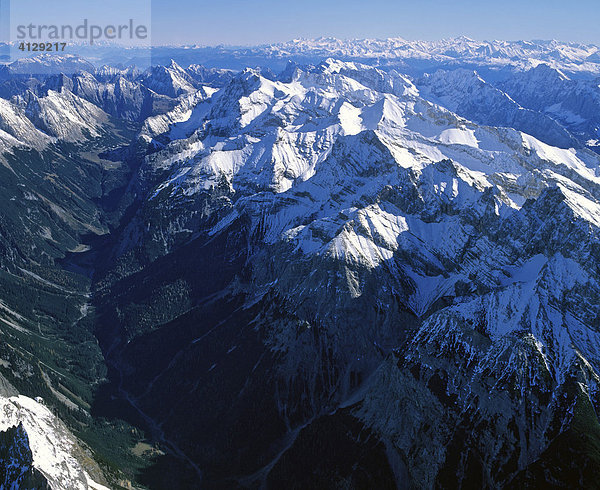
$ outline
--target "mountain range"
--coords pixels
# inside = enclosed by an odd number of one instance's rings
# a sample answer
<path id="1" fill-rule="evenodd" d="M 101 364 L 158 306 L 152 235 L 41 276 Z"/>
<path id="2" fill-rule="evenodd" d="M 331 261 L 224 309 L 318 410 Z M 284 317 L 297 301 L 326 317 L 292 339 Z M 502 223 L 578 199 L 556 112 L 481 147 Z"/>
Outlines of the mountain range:
<path id="1" fill-rule="evenodd" d="M 599 321 L 600 277 L 600 60 L 596 46 L 549 42 L 477 42 L 467 38 L 425 43 L 399 39 L 347 41 L 326 38 L 250 48 L 156 47 L 157 63 L 147 70 L 109 62 L 110 49 L 79 56 L 40 56 L 3 65 L 0 74 L 0 462 L 0 486 L 24 488 L 597 488 L 600 468 L 600 325 Z"/>

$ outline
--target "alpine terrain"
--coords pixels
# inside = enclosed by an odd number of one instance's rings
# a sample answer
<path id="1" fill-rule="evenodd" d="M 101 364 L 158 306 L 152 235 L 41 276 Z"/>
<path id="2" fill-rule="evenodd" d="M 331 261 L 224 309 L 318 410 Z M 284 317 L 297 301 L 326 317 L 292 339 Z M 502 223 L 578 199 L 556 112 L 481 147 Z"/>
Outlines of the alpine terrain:
<path id="1" fill-rule="evenodd" d="M 110 47 L 91 62 L 74 55 L 29 57 L 0 66 L 0 488 L 102 489 L 107 488 L 307 489 L 600 488 L 600 50 L 596 46 L 550 42 L 479 42 L 466 38 L 424 43 L 397 39 L 344 41 L 328 38 L 249 48 L 155 47 L 156 64 L 146 71 L 115 62 Z"/>

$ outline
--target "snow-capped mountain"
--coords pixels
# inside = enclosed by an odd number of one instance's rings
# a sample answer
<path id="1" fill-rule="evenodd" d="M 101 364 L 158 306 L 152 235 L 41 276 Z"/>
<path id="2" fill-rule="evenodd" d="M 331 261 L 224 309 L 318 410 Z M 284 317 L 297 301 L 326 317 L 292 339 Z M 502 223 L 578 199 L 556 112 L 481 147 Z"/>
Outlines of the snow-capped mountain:
<path id="1" fill-rule="evenodd" d="M 528 111 L 472 73 L 454 72 L 423 81 L 423 92 L 406 77 L 367 66 L 328 60 L 313 68 L 296 68 L 280 80 L 270 80 L 249 69 L 183 115 L 189 119 L 173 118 L 164 133 L 168 142 L 143 162 L 137 182 L 147 198 L 123 232 L 117 253 L 123 260 L 162 261 L 199 261 L 205 278 L 190 277 L 191 271 L 173 277 L 149 265 L 133 276 L 146 285 L 148 301 L 168 291 L 176 308 L 141 319 L 131 310 L 121 332 L 127 340 L 118 361 L 137 406 L 152 414 L 174 435 L 183 429 L 172 412 L 168 415 L 153 403 L 166 390 L 180 395 L 179 415 L 204 402 L 210 387 L 241 362 L 259 363 L 261 370 L 248 372 L 230 390 L 242 393 L 233 408 L 214 399 L 210 406 L 225 418 L 234 417 L 232 410 L 249 410 L 257 377 L 270 379 L 267 400 L 258 405 L 294 434 L 332 411 L 353 415 L 385 442 L 405 480 L 429 489 L 450 473 L 466 486 L 485 467 L 491 468 L 478 481 L 485 486 L 503 486 L 530 477 L 531 465 L 542 464 L 557 437 L 573 437 L 582 416 L 574 408 L 596 405 L 599 337 L 596 331 L 594 299 L 598 294 L 596 273 L 586 265 L 594 256 L 600 219 L 600 158 L 585 147 L 559 149 L 515 129 L 478 125 L 439 105 L 478 96 L 505 111 L 497 117 Z M 217 420 L 208 415 L 198 418 L 196 441 L 182 440 L 184 451 L 216 472 L 221 460 L 204 460 L 197 447 L 221 436 L 242 448 L 248 460 L 258 448 L 235 437 Z M 172 331 L 186 324 L 177 308 L 200 309 L 209 321 L 187 333 L 164 359 L 163 346 Z M 116 283 L 107 301 L 120 311 L 131 309 L 128 277 Z M 242 297 L 239 313 L 198 305 L 190 294 L 198 288 L 217 305 Z M 263 345 L 262 351 L 234 329 L 248 313 Z M 199 380 L 174 382 L 195 356 L 209 356 L 198 365 Z M 575 139 L 554 120 L 529 110 L 531 117 L 565 135 L 565 144 Z M 277 455 L 266 450 L 275 467 L 258 478 L 272 478 L 283 469 Z M 187 255 L 191 252 L 212 257 L 213 265 Z M 444 98 L 441 92 L 449 87 L 463 97 Z M 270 443 L 290 436 L 282 428 Z M 238 260 L 248 265 L 235 275 Z M 145 243 L 144 259 L 138 256 L 140 243 Z M 160 287 L 148 285 L 156 273 Z M 471 436 L 453 432 L 457 424 Z M 257 426 L 265 432 L 273 421 Z M 216 285 L 206 281 L 220 274 Z M 267 351 L 274 359 L 260 361 Z"/>
<path id="2" fill-rule="evenodd" d="M 90 138 L 100 137 L 102 128 L 108 123 L 108 115 L 94 105 L 68 91 L 63 93 L 49 90 L 45 96 L 39 97 L 29 91 L 22 98 L 17 100 L 16 104 L 23 108 L 25 113 L 33 123 L 45 133 L 63 141 L 75 142 Z"/>
<path id="3" fill-rule="evenodd" d="M 462 38 L 441 42 L 312 40 L 227 52 L 238 60 L 257 56 L 266 62 L 236 72 L 175 61 L 141 72 L 121 67 L 30 78 L 11 77 L 0 85 L 0 137 L 5 140 L 0 223 L 0 290 L 0 390 L 3 394 L 0 424 L 19 460 L 12 480 L 38 470 L 52 487 L 143 484 L 155 488 L 282 488 L 288 481 L 301 488 L 447 488 L 526 488 L 544 485 L 594 487 L 598 470 L 600 354 L 599 310 L 600 156 L 596 145 L 597 47 L 553 42 L 479 42 Z M 103 471 L 77 466 L 87 444 Z M 45 434 L 51 434 L 53 459 L 38 456 L 47 449 Z M 268 60 L 292 59 L 278 74 Z M 69 429 L 46 408 L 55 406 Z M 36 290 L 34 299 L 23 301 L 23 291 Z M 42 395 L 47 406 L 31 400 Z"/>
<path id="4" fill-rule="evenodd" d="M 517 74 L 499 85 L 518 102 L 526 107 L 545 113 L 559 122 L 573 133 L 580 134 L 582 138 L 597 140 L 600 133 L 600 120 L 598 116 L 598 109 L 600 105 L 600 87 L 598 79 L 588 80 L 573 80 L 559 70 L 552 68 L 544 63 L 534 69 Z"/>
<path id="5" fill-rule="evenodd" d="M 183 66 L 193 63 L 206 64 L 210 66 L 240 69 L 246 66 L 262 66 L 280 70 L 289 59 L 302 64 L 315 63 L 330 57 L 346 61 L 356 61 L 371 65 L 395 67 L 412 76 L 441 69 L 462 68 L 485 70 L 497 77 L 502 77 L 506 70 L 528 70 L 543 63 L 557 69 L 583 77 L 598 76 L 600 70 L 598 46 L 556 41 L 477 41 L 464 36 L 456 38 L 434 41 L 407 40 L 402 38 L 374 39 L 350 39 L 346 40 L 328 37 L 313 39 L 295 39 L 288 42 L 243 48 L 222 46 L 216 47 L 195 46 L 154 48 L 153 55 L 154 60 L 166 65 L 173 59 Z"/>
<path id="6" fill-rule="evenodd" d="M 495 77 L 504 77 L 507 70 L 528 70 L 542 63 L 571 75 L 587 78 L 600 75 L 600 49 L 594 45 L 551 40 L 517 41 L 493 40 L 479 41 L 462 36 L 455 38 L 432 41 L 409 40 L 399 37 L 383 39 L 341 39 L 330 37 L 311 39 L 297 39 L 281 43 L 245 47 L 233 46 L 156 46 L 151 49 L 123 49 L 116 46 L 104 45 L 91 46 L 83 45 L 70 47 L 72 56 L 56 56 L 40 55 L 22 60 L 8 69 L 12 74 L 47 74 L 61 72 L 72 74 L 82 70 L 90 72 L 94 70 L 91 60 L 106 73 L 129 71 L 128 66 L 152 56 L 153 63 L 168 66 L 173 60 L 183 68 L 193 65 L 202 66 L 210 70 L 241 70 L 247 67 L 262 67 L 280 71 L 289 60 L 302 64 L 314 64 L 331 57 L 345 61 L 356 61 L 371 65 L 395 67 L 414 76 L 439 69 L 458 68 L 476 69 L 488 72 Z"/>
<path id="7" fill-rule="evenodd" d="M 173 61 L 167 66 L 157 66 L 153 67 L 147 76 L 145 85 L 154 92 L 172 97 L 176 97 L 180 95 L 194 93 L 196 89 L 194 81 L 187 72 Z"/>
<path id="8" fill-rule="evenodd" d="M 60 72 L 68 74 L 73 74 L 82 71 L 90 71 L 94 70 L 94 65 L 88 61 L 76 55 L 70 54 L 60 55 L 42 54 L 37 56 L 20 58 L 9 64 L 2 67 L 6 69 L 2 72 L 2 77 L 18 76 L 51 75 Z"/>
<path id="9" fill-rule="evenodd" d="M 426 75 L 417 82 L 420 89 L 426 97 L 437 102 L 444 107 L 474 122 L 491 126 L 510 127 L 531 135 L 553 146 L 564 148 L 576 147 L 580 145 L 572 135 L 558 122 L 539 108 L 532 110 L 529 104 L 524 107 L 514 101 L 507 93 L 487 82 L 474 70 L 457 69 L 452 71 L 439 70 L 431 75 Z"/>
<path id="10" fill-rule="evenodd" d="M 401 38 L 340 40 L 335 38 L 301 39 L 265 47 L 265 51 L 279 57 L 299 55 L 360 59 L 440 61 L 450 64 L 480 63 L 484 65 L 501 67 L 509 65 L 525 69 L 537 66 L 541 62 L 549 63 L 555 68 L 564 68 L 570 71 L 590 71 L 598 74 L 598 48 L 593 45 L 585 45 L 573 43 L 562 43 L 558 41 L 478 41 L 463 36 L 456 38 L 437 41 L 409 41 Z"/>
<path id="11" fill-rule="evenodd" d="M 42 94 L 38 95 L 29 90 L 8 100 L 0 98 L 0 128 L 2 132 L 1 136 L 4 152 L 14 146 L 28 147 L 40 150 L 50 143 L 58 141 L 71 142 L 80 142 L 86 139 L 98 138 L 104 133 L 109 122 L 108 115 L 101 109 L 95 105 L 77 96 L 70 90 L 60 91 L 48 90 Z"/>

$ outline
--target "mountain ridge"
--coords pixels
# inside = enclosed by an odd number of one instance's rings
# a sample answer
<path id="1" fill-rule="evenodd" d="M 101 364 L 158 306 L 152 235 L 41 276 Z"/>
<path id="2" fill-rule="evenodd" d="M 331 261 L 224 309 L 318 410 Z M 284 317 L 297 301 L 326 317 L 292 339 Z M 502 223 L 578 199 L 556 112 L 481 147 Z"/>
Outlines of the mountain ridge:
<path id="1" fill-rule="evenodd" d="M 109 485 L 124 486 L 126 481 L 155 488 L 207 486 L 276 488 L 287 477 L 307 486 L 360 488 L 370 482 L 384 488 L 455 486 L 506 487 L 540 483 L 550 473 L 554 484 L 593 483 L 600 432 L 597 416 L 600 360 L 599 299 L 600 158 L 591 140 L 599 135 L 593 112 L 586 109 L 600 90 L 592 82 L 548 65 L 505 71 L 503 80 L 447 62 L 451 55 L 435 53 L 446 65 L 425 74 L 403 73 L 398 66 L 377 66 L 327 57 L 311 64 L 289 63 L 279 74 L 260 66 L 237 71 L 182 66 L 177 60 L 145 72 L 118 68 L 20 78 L 16 73 L 0 84 L 0 121 L 6 128 L 3 216 L 0 225 L 2 299 L 0 355 L 1 375 L 24 396 L 42 396 L 94 454 Z M 457 50 L 455 57 L 483 56 L 473 40 L 462 39 L 438 47 Z M 12 404 L 15 393 L 7 389 L 1 402 Z M 26 302 L 22 290 L 38 294 Z"/>

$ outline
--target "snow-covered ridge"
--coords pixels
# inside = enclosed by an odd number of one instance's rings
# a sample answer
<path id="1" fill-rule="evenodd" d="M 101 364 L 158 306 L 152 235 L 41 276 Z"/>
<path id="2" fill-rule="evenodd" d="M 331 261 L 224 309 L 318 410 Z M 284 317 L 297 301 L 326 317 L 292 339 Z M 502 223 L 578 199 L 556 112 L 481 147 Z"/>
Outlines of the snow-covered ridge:
<path id="1" fill-rule="evenodd" d="M 251 70 L 245 71 L 209 99 L 204 96 L 186 101 L 169 119 L 162 117 L 152 122 L 156 134 L 162 130 L 172 140 L 165 148 L 148 159 L 149 169 L 172 169 L 172 177 L 159 188 L 170 188 L 172 196 L 178 188 L 189 196 L 212 185 L 224 176 L 235 190 L 251 186 L 282 192 L 305 181 L 314 181 L 320 168 L 325 173 L 330 167 L 324 164 L 336 142 L 349 141 L 351 137 L 372 131 L 390 153 L 389 158 L 400 167 L 417 171 L 442 160 L 454 160 L 462 169 L 463 179 L 486 183 L 515 180 L 536 168 L 560 174 L 564 165 L 586 179 L 597 182 L 598 159 L 588 150 L 560 149 L 549 146 L 526 134 L 510 129 L 481 126 L 464 119 L 425 98 L 434 95 L 433 100 L 458 109 L 463 99 L 448 99 L 436 79 L 452 85 L 455 94 L 460 94 L 460 83 L 469 83 L 469 93 L 483 89 L 481 99 L 494 93 L 510 115 L 526 112 L 507 95 L 487 85 L 475 74 L 456 72 L 441 74 L 423 84 L 423 93 L 409 80 L 396 72 L 388 73 L 364 65 L 328 60 L 311 69 L 296 68 L 287 82 L 270 80 Z M 501 184 L 502 192 L 518 207 L 529 195 L 529 190 Z M 541 114 L 532 118 L 553 128 L 568 148 L 568 143 L 578 144 L 567 132 L 551 120 Z"/>
<path id="2" fill-rule="evenodd" d="M 49 90 L 43 95 L 37 95 L 32 92 L 28 91 L 9 100 L 0 98 L 0 151 L 10 151 L 13 147 L 30 148 L 41 150 L 49 144 L 57 141 L 80 142 L 86 139 L 99 137 L 106 128 L 108 121 L 108 116 L 102 109 L 69 91 L 63 90 L 59 91 Z"/>
<path id="3" fill-rule="evenodd" d="M 475 41 L 464 39 L 448 42 L 442 55 L 438 45 L 421 46 L 432 60 L 446 67 L 423 76 L 407 76 L 396 61 L 382 68 L 328 57 L 305 65 L 290 64 L 279 76 L 261 68 L 213 74 L 220 82 L 212 88 L 202 82 L 209 74 L 197 67 L 190 71 L 173 62 L 145 73 L 109 69 L 48 80 L 44 91 L 20 103 L 5 101 L 3 126 L 21 140 L 31 133 L 35 114 L 53 121 L 36 98 L 43 98 L 75 126 L 109 112 L 140 123 L 141 131 L 134 143 L 146 155 L 131 183 L 140 204 L 116 237 L 119 255 L 128 256 L 129 247 L 149 250 L 150 260 L 177 250 L 183 243 L 193 251 L 206 249 L 206 243 L 232 243 L 225 259 L 242 254 L 246 264 L 243 276 L 226 291 L 257 297 L 268 293 L 305 324 L 316 323 L 333 373 L 329 406 L 315 406 L 315 413 L 330 412 L 347 399 L 350 373 L 356 369 L 366 379 L 386 355 L 398 357 L 381 364 L 378 375 L 352 399 L 362 403 L 360 418 L 381 432 L 408 456 L 431 449 L 437 459 L 408 464 L 413 480 L 432 482 L 442 463 L 449 440 L 423 441 L 430 428 L 458 422 L 445 416 L 453 410 L 465 417 L 481 415 L 492 430 L 486 457 L 494 462 L 504 444 L 521 459 L 511 474 L 537 458 L 550 441 L 549 419 L 568 425 L 572 414 L 558 398 L 573 371 L 580 373 L 581 396 L 598 391 L 600 339 L 597 326 L 600 279 L 595 265 L 600 244 L 600 157 L 582 143 L 597 138 L 596 82 L 575 79 L 570 72 L 543 63 L 528 71 L 510 72 L 506 81 L 490 81 L 486 73 L 460 67 L 461 59 L 478 56 Z M 299 380 L 310 397 L 323 394 L 312 381 L 322 374 L 304 331 L 275 320 L 264 323 L 267 346 L 281 353 L 286 386 Z M 451 379 L 438 401 L 419 374 L 430 370 Z M 544 55 L 583 67 L 582 48 Z M 506 426 L 512 418 L 529 440 L 522 449 Z M 12 397 L 6 403 L 10 410 L 40 410 Z M 540 408 L 541 418 L 519 418 L 522 407 Z M 535 386 L 541 401 L 546 394 L 551 404 L 523 398 Z M 544 42 L 510 48 L 543 51 Z M 504 481 L 500 471 L 489 480 L 499 487 Z M 295 400 L 277 399 L 286 411 Z M 427 421 L 410 419 L 421 410 Z M 153 381 L 144 398 L 154 397 Z M 480 66 L 490 62 L 490 55 L 482 55 Z M 444 397 L 455 398 L 454 404 L 444 405 Z M 69 102 L 62 111 L 56 98 Z M 100 104 L 107 111 L 93 114 Z M 416 398 L 424 407 L 410 406 Z"/>
<path id="4" fill-rule="evenodd" d="M 553 335 L 545 335 L 549 324 L 522 318 L 539 304 L 542 293 L 519 280 L 525 274 L 542 280 L 549 275 L 564 275 L 561 287 L 570 291 L 580 280 L 567 277 L 565 265 L 581 260 L 578 250 L 567 251 L 570 235 L 594 243 L 600 229 L 600 157 L 588 149 L 552 146 L 516 129 L 477 124 L 446 109 L 441 103 L 467 111 L 468 94 L 485 99 L 493 96 L 508 118 L 525 111 L 510 96 L 488 84 L 474 72 L 439 73 L 416 84 L 399 74 L 356 63 L 330 59 L 310 68 L 296 67 L 281 80 L 270 80 L 254 70 L 245 70 L 203 104 L 194 119 L 170 123 L 167 146 L 149 156 L 142 168 L 143 178 L 162 176 L 149 190 L 148 206 L 177 217 L 182 233 L 197 226 L 186 210 L 193 202 L 227 187 L 233 208 L 208 234 L 223 233 L 240 215 L 248 215 L 264 245 L 277 251 L 273 258 L 281 264 L 293 262 L 322 265 L 339 264 L 352 271 L 331 290 L 327 273 L 310 272 L 310 277 L 285 280 L 274 267 L 256 267 L 259 278 L 290 299 L 311 297 L 321 315 L 334 314 L 335 306 L 325 298 L 343 293 L 356 300 L 375 293 L 357 279 L 365 270 L 381 276 L 387 290 L 376 293 L 387 299 L 390 289 L 407 293 L 406 307 L 418 317 L 425 317 L 441 298 L 459 294 L 455 291 L 491 290 L 489 297 L 462 300 L 456 309 L 465 316 L 473 315 L 474 306 L 489 312 L 501 304 L 506 316 L 489 316 L 489 335 L 501 338 L 512 335 L 525 325 L 541 345 L 559 344 L 554 357 L 546 361 L 558 382 L 581 354 L 589 360 L 600 344 L 600 338 L 590 329 L 566 320 L 564 328 L 580 338 L 577 349 L 570 348 L 564 329 L 552 323 Z M 534 268 L 523 243 L 536 250 L 535 256 L 545 253 L 552 269 Z M 166 253 L 177 231 L 170 229 L 159 233 Z M 543 314 L 554 315 L 557 299 L 544 299 Z M 538 227 L 553 229 L 552 237 L 540 241 Z M 596 280 L 582 275 L 581 282 L 593 288 Z M 551 126 L 554 121 L 539 114 L 534 117 Z M 197 131 L 188 133 L 192 123 Z M 541 214 L 552 208 L 552 215 Z"/>
<path id="5" fill-rule="evenodd" d="M 85 490 L 108 490 L 108 488 L 94 481 L 89 474 L 90 468 L 100 471 L 89 455 L 85 453 L 75 438 L 63 423 L 53 415 L 49 409 L 41 403 L 25 396 L 21 395 L 8 398 L 0 397 L 0 431 L 5 431 L 9 428 L 22 424 L 27 434 L 33 457 L 33 466 L 39 470 L 46 478 L 52 488 L 56 490 L 70 489 Z"/>

